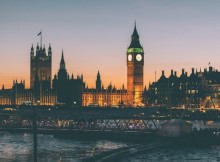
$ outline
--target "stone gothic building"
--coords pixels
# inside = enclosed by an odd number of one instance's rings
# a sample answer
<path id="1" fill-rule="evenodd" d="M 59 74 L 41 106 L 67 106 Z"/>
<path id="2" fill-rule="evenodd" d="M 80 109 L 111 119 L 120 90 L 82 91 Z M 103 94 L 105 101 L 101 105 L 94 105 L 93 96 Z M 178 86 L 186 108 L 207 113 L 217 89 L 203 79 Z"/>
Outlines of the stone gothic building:
<path id="1" fill-rule="evenodd" d="M 161 76 L 158 81 L 154 82 L 150 84 L 146 96 L 145 94 L 145 99 L 147 100 L 149 105 L 154 106 L 180 107 L 185 108 L 198 108 L 202 107 L 207 108 L 216 108 L 220 106 L 220 72 L 212 67 L 210 66 L 208 70 L 204 68 L 204 71 L 195 71 L 193 67 L 190 76 L 182 68 L 182 72 L 180 76 L 177 76 L 177 73 L 172 70 L 169 77 L 166 77 L 163 70 Z"/>

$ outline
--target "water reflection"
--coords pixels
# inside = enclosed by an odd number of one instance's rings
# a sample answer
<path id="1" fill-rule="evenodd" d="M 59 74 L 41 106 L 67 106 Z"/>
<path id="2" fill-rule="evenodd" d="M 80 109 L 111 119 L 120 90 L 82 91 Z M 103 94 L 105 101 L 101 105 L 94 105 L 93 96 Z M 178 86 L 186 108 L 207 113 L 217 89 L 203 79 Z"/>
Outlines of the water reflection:
<path id="1" fill-rule="evenodd" d="M 38 161 L 41 162 L 80 162 L 82 159 L 93 156 L 104 151 L 107 151 L 131 145 L 128 143 L 116 142 L 104 140 L 89 140 L 65 139 L 55 138 L 51 135 L 38 135 Z M 198 161 L 202 162 L 213 161 L 220 161 L 220 146 L 209 146 L 201 148 L 185 147 L 177 147 L 173 146 L 173 147 L 152 150 L 136 156 L 123 159 L 122 162 L 132 161 L 133 162 L 145 162 L 158 161 L 162 162 L 179 161 Z M 13 134 L 5 132 L 0 132 L 0 162 L 28 162 L 33 161 L 33 149 L 32 134 L 26 134 L 28 133 L 20 134 Z"/>
<path id="2" fill-rule="evenodd" d="M 110 150 L 122 147 L 129 145 L 124 143 L 107 141 L 107 140 L 88 141 L 84 140 L 82 141 L 75 139 L 76 140 L 55 138 L 51 135 L 38 135 L 38 161 L 43 162 L 68 162 L 72 161 L 76 162 L 81 160 L 87 157 L 89 157 L 101 152 Z M 32 150 L 33 146 L 32 143 L 32 134 L 26 134 L 28 133 L 20 134 L 14 134 L 0 132 L 0 161 L 9 162 L 14 162 L 18 161 L 27 162 L 33 161 Z"/>

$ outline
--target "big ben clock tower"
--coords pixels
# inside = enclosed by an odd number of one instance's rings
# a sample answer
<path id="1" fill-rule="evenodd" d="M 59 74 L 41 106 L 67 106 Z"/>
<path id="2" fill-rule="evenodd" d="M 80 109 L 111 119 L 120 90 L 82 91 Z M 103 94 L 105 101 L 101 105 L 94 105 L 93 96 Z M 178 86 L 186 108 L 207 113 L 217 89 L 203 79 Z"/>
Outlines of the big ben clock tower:
<path id="1" fill-rule="evenodd" d="M 128 100 L 128 104 L 133 106 L 136 107 L 142 104 L 143 83 L 143 76 L 144 56 L 144 51 L 142 46 L 140 45 L 139 36 L 137 32 L 136 26 L 136 22 L 135 25 L 133 33 L 131 37 L 131 41 L 130 45 L 127 50 L 127 92 L 128 94 L 127 98 Z"/>

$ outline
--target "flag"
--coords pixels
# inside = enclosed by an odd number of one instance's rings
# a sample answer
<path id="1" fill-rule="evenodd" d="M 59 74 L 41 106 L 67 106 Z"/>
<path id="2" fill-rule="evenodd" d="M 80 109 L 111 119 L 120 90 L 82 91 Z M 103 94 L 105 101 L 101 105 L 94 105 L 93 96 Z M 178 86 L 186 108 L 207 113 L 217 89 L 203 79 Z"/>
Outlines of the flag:
<path id="1" fill-rule="evenodd" d="M 210 65 L 210 61 L 209 64 L 207 65 Z"/>
<path id="2" fill-rule="evenodd" d="M 40 34 L 39 32 L 37 36 L 41 35 L 41 31 Z"/>

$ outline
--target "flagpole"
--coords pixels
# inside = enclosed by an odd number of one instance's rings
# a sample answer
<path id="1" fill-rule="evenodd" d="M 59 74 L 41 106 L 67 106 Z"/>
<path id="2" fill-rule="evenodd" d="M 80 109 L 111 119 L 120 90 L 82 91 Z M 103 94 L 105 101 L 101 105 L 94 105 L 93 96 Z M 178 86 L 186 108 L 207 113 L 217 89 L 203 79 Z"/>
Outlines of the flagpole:
<path id="1" fill-rule="evenodd" d="M 42 49 L 42 28 L 41 30 L 41 40 L 40 45 Z"/>

